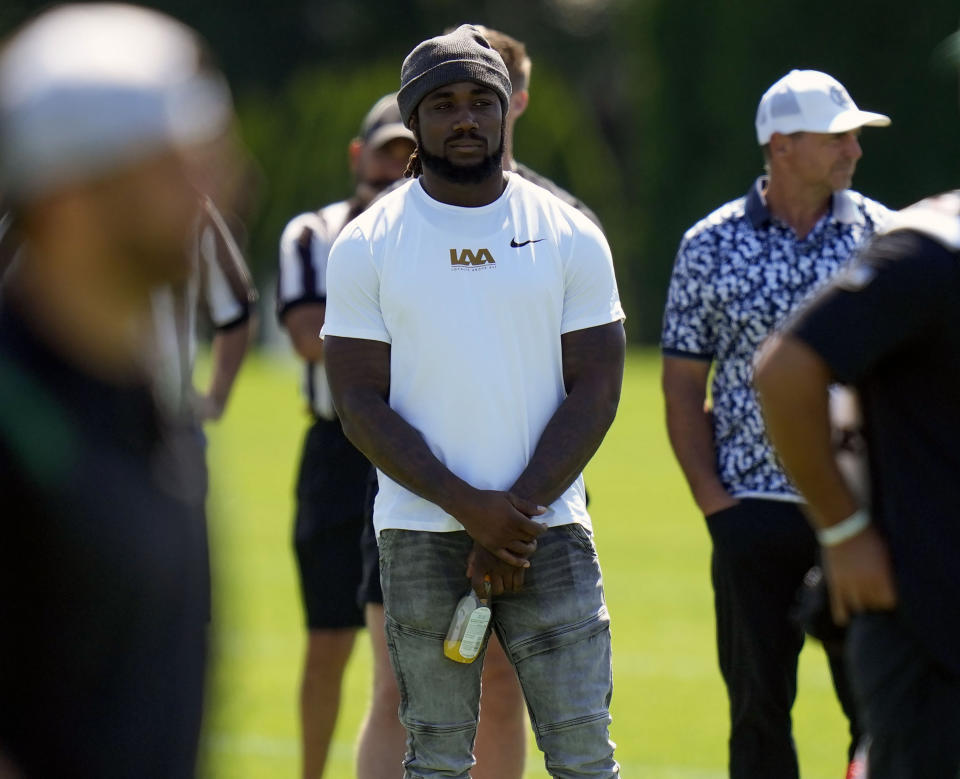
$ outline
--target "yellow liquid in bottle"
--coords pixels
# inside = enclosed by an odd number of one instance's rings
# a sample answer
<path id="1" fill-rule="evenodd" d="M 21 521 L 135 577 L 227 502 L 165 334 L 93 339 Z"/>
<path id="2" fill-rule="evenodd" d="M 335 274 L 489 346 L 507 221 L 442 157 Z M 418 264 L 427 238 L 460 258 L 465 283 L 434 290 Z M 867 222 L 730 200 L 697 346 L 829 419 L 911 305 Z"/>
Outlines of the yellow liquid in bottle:
<path id="1" fill-rule="evenodd" d="M 444 640 L 444 655 L 448 658 L 456 662 L 467 664 L 471 663 L 473 658 L 468 659 L 463 657 L 460 653 L 460 648 L 463 640 L 454 640 L 452 641 Z"/>
<path id="2" fill-rule="evenodd" d="M 466 664 L 473 662 L 482 646 L 491 614 L 490 609 L 469 592 L 461 601 L 456 611 L 444 642 L 444 655 L 453 661 Z"/>

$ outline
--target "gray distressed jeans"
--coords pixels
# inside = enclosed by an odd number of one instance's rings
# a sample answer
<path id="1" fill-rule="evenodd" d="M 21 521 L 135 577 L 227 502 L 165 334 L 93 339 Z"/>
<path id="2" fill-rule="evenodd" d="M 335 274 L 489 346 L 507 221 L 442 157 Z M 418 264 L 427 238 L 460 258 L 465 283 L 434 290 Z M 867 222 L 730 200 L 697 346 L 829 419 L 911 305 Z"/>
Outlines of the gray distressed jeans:
<path id="1" fill-rule="evenodd" d="M 610 630 L 597 554 L 588 530 L 572 523 L 550 529 L 540 537 L 522 591 L 493 598 L 491 623 L 519 677 L 537 741 L 550 776 L 562 779 L 588 777 L 608 779 L 620 775 L 609 733 L 612 680 Z M 443 655 L 443 640 L 458 600 L 467 592 L 466 564 L 473 542 L 465 532 L 436 532 L 385 530 L 379 536 L 381 578 L 384 595 L 386 639 L 400 692 L 400 719 L 408 732 L 405 779 L 467 778 L 474 763 L 473 750 L 479 710 L 480 677 L 486 642 L 473 664 L 456 663 Z"/>

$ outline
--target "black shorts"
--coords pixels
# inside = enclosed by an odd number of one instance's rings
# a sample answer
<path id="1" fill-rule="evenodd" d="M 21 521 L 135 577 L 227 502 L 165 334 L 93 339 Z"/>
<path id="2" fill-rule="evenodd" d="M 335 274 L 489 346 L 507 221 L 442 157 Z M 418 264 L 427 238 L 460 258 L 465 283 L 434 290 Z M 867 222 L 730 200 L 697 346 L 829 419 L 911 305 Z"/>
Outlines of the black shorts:
<path id="1" fill-rule="evenodd" d="M 382 605 L 384 600 L 380 582 L 379 553 L 376 535 L 373 523 L 373 506 L 378 490 L 377 471 L 371 467 L 367 483 L 365 518 L 361 541 L 362 561 L 362 574 L 361 581 L 357 594 L 358 605 L 363 608 L 369 603 Z"/>
<path id="2" fill-rule="evenodd" d="M 364 523 L 364 509 L 369 461 L 345 438 L 339 421 L 317 420 L 309 430 L 305 440 L 297 486 L 297 505 L 294 532 L 294 543 L 308 629 L 358 627 L 364 624 L 362 611 L 355 602 L 362 572 L 360 541 Z"/>

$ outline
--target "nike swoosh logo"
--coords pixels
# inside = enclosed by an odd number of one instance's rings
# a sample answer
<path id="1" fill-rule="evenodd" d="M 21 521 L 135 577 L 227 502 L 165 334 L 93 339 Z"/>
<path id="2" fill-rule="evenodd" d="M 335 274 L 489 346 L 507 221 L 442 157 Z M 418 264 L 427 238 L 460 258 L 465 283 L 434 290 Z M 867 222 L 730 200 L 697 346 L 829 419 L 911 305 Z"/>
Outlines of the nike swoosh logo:
<path id="1" fill-rule="evenodd" d="M 533 239 L 524 241 L 518 243 L 514 237 L 509 244 L 513 248 L 520 248 L 529 244 L 539 242 L 546 239 Z"/>

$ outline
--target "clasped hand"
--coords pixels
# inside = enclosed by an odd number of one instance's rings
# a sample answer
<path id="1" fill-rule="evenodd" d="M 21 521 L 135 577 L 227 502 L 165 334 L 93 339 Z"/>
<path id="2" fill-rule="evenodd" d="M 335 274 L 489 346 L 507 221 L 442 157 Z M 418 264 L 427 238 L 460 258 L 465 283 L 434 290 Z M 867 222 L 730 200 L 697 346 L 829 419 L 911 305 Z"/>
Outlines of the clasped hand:
<path id="1" fill-rule="evenodd" d="M 484 578 L 489 576 L 491 595 L 500 595 L 507 591 L 518 591 L 522 586 L 526 570 L 530 565 L 530 557 L 537 548 L 537 539 L 548 527 L 534 518 L 545 513 L 546 508 L 508 492 L 480 491 L 478 500 L 472 501 L 471 508 L 457 517 L 474 541 L 474 546 L 468 559 L 467 574 L 475 591 L 480 596 L 484 595 Z"/>

